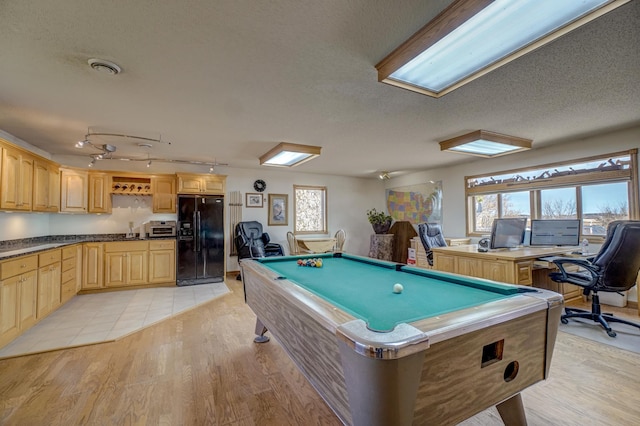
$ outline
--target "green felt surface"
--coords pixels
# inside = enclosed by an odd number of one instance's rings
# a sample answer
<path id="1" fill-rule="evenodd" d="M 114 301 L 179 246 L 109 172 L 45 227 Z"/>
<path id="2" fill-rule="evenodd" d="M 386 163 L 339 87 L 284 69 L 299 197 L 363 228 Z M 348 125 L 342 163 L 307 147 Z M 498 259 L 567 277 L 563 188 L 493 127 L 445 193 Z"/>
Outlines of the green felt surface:
<path id="1" fill-rule="evenodd" d="M 320 256 L 324 262 L 321 268 L 304 267 L 297 264 L 298 257 L 291 256 L 265 259 L 260 262 L 287 279 L 323 298 L 336 306 L 365 321 L 370 329 L 381 331 L 392 330 L 398 323 L 406 323 L 505 298 L 518 292 L 517 288 L 505 285 L 488 283 L 482 280 L 457 278 L 445 274 L 428 271 L 423 273 L 413 268 L 406 268 L 406 271 L 396 271 L 395 265 L 377 261 L 362 262 L 353 257 L 334 258 L 331 254 Z M 393 285 L 399 282 L 405 288 L 401 294 L 393 294 Z"/>

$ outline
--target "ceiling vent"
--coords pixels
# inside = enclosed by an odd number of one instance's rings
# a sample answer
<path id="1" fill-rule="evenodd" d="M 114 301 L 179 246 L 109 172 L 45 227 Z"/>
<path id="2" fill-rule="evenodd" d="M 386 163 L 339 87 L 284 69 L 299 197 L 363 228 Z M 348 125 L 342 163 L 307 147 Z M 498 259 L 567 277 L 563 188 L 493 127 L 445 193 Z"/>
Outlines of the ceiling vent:
<path id="1" fill-rule="evenodd" d="M 117 75 L 121 72 L 121 68 L 116 64 L 112 62 L 100 59 L 88 59 L 88 63 L 91 67 L 93 69 L 100 72 L 113 75 Z"/>

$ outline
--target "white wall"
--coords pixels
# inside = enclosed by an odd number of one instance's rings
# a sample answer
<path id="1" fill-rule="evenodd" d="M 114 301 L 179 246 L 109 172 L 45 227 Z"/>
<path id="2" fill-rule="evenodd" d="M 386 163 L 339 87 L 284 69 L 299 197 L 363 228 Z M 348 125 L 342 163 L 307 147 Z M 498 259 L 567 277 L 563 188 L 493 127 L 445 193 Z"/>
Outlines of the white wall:
<path id="1" fill-rule="evenodd" d="M 175 220 L 175 214 L 153 214 L 152 209 L 152 200 L 150 196 L 138 196 L 112 195 L 112 214 L 50 214 L 50 235 L 102 234 L 125 233 L 129 232 L 129 222 L 133 222 L 134 228 L 134 233 L 138 233 L 141 225 L 148 220 Z"/>
<path id="2" fill-rule="evenodd" d="M 566 142 L 547 147 L 533 149 L 529 151 L 491 159 L 479 159 L 455 166 L 424 171 L 391 179 L 385 183 L 386 188 L 390 188 L 423 183 L 430 181 L 442 181 L 443 195 L 443 233 L 449 237 L 460 237 L 465 236 L 466 229 L 465 220 L 465 184 L 464 177 L 481 174 L 526 167 L 616 152 L 640 147 L 640 126 L 609 133 Z M 635 288 L 629 295 L 629 300 L 637 300 L 637 291 Z M 598 246 L 590 249 L 597 250 Z"/>
<path id="3" fill-rule="evenodd" d="M 288 254 L 286 235 L 287 231 L 293 230 L 293 185 L 327 186 L 328 231 L 331 236 L 340 228 L 344 229 L 347 235 L 345 251 L 366 256 L 369 248 L 369 238 L 373 232 L 366 215 L 367 210 L 375 207 L 380 209 L 385 207 L 385 193 L 383 183 L 378 180 L 342 177 L 326 175 L 284 172 L 274 169 L 257 170 L 243 169 L 235 169 L 227 176 L 227 193 L 231 191 L 240 191 L 243 195 L 248 192 L 254 193 L 253 182 L 257 179 L 265 180 L 267 187 L 264 196 L 265 200 L 263 208 L 247 208 L 243 206 L 242 218 L 244 221 L 255 220 L 262 223 L 272 242 L 281 243 Z M 268 220 L 268 193 L 287 194 L 289 203 L 288 212 L 288 226 L 267 226 Z M 228 259 L 227 270 L 238 270 L 235 257 Z"/>
<path id="4" fill-rule="evenodd" d="M 267 202 L 264 208 L 243 208 L 243 220 L 256 220 L 262 223 L 274 242 L 280 243 L 288 250 L 285 233 L 293 227 L 292 220 L 293 184 L 327 186 L 328 196 L 328 228 L 331 234 L 341 227 L 347 232 L 346 251 L 361 255 L 367 255 L 372 229 L 366 218 L 366 210 L 373 208 L 385 211 L 385 189 L 440 180 L 443 188 L 443 230 L 447 236 L 456 237 L 465 236 L 465 209 L 464 176 L 493 172 L 585 157 L 640 147 L 640 127 L 633 128 L 585 138 L 494 159 L 481 159 L 450 167 L 428 170 L 397 177 L 383 183 L 378 180 L 353 178 L 292 172 L 266 168 L 258 170 L 223 167 L 216 169 L 216 173 L 227 175 L 227 192 L 240 191 L 244 197 L 245 192 L 254 192 L 253 183 L 256 179 L 266 180 L 265 201 L 268 193 L 289 194 L 289 226 L 267 226 Z M 145 203 L 123 196 L 114 196 L 113 215 L 84 215 L 0 213 L 0 240 L 6 240 L 47 235 L 109 233 L 123 233 L 128 231 L 128 221 L 133 220 L 136 225 L 150 219 L 167 220 L 174 219 L 173 215 L 152 215 L 147 199 Z M 202 173 L 207 171 L 195 171 L 187 166 L 176 166 L 172 164 L 154 164 L 153 173 L 174 173 L 178 171 Z M 54 161 L 71 166 L 86 167 L 83 161 L 73 157 L 53 157 Z M 227 270 L 239 269 L 235 257 L 228 257 Z M 127 170 L 150 172 L 143 164 L 137 164 Z M 104 166 L 113 169 L 123 166 L 120 162 L 105 162 Z M 230 239 L 227 207 L 226 238 Z M 2 132 L 2 137 L 14 142 L 15 138 Z M 227 248 L 232 243 L 228 239 Z"/>
<path id="5" fill-rule="evenodd" d="M 265 201 L 263 208 L 242 208 L 242 220 L 256 220 L 261 222 L 273 241 L 282 244 L 288 254 L 286 233 L 293 229 L 293 185 L 327 186 L 328 231 L 331 236 L 340 228 L 344 229 L 347 235 L 345 250 L 354 254 L 367 255 L 372 228 L 367 220 L 366 211 L 372 208 L 385 209 L 385 194 L 383 182 L 379 180 L 301 173 L 268 168 L 256 170 L 227 167 L 218 167 L 215 172 L 227 176 L 226 192 L 240 191 L 244 200 L 246 192 L 254 192 L 253 183 L 256 179 L 263 179 L 268 185 L 264 193 Z M 7 240 L 52 235 L 127 233 L 129 221 L 134 222 L 134 232 L 138 232 L 139 225 L 149 220 L 175 220 L 177 215 L 153 214 L 151 207 L 151 196 L 112 196 L 112 214 L 49 214 L 0 212 L 0 240 Z M 123 165 L 127 166 L 126 171 L 149 173 L 174 173 L 178 172 L 207 173 L 207 168 L 195 169 L 191 166 L 168 164 L 153 164 L 153 169 L 147 169 L 144 164 L 125 164 L 115 161 L 98 163 L 100 170 L 124 170 Z M 267 201 L 269 193 L 287 194 L 289 202 L 288 213 L 288 226 L 267 226 Z M 51 159 L 65 166 L 86 168 L 86 161 L 81 158 L 58 156 Z M 228 196 L 225 200 L 225 236 L 228 253 L 232 243 L 230 234 Z M 227 256 L 227 271 L 239 270 L 236 257 Z M 21 143 L 22 147 L 29 148 L 27 144 Z M 6 138 L 17 143 L 15 138 Z"/>
<path id="6" fill-rule="evenodd" d="M 0 241 L 37 237 L 50 235 L 49 214 L 32 213 L 0 212 Z"/>

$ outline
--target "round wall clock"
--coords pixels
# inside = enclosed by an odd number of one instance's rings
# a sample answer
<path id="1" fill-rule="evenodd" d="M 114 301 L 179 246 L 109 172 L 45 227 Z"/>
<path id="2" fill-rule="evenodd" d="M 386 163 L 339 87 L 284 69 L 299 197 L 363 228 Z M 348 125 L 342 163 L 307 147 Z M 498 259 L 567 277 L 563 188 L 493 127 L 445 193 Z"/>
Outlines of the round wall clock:
<path id="1" fill-rule="evenodd" d="M 265 191 L 266 187 L 266 184 L 264 180 L 259 179 L 254 182 L 253 186 L 256 191 L 261 192 Z"/>

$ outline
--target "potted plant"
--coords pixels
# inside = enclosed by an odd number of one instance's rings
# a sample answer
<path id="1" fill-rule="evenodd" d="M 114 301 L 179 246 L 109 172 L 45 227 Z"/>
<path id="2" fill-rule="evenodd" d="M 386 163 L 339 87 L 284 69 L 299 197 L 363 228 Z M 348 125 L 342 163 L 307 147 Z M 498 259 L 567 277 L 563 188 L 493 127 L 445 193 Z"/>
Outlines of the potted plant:
<path id="1" fill-rule="evenodd" d="M 378 234 L 386 234 L 389 230 L 391 226 L 392 220 L 392 216 L 389 215 L 383 212 L 379 212 L 374 208 L 367 211 L 367 216 L 370 223 L 371 223 L 375 233 Z"/>

